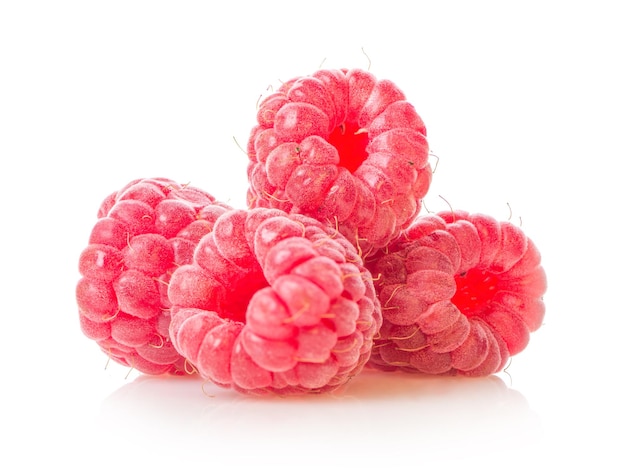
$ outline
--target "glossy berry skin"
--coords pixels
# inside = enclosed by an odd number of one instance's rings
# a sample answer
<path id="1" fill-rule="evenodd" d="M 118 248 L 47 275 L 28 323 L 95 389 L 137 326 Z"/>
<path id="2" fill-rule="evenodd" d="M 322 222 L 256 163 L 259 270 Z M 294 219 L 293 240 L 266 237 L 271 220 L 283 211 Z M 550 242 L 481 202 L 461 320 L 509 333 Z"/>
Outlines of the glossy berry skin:
<path id="1" fill-rule="evenodd" d="M 277 209 L 232 210 L 217 219 L 213 231 L 199 241 L 192 264 L 178 268 L 171 277 L 168 293 L 172 306 L 171 339 L 174 346 L 197 370 L 202 377 L 219 385 L 247 393 L 295 394 L 331 391 L 341 386 L 362 369 L 370 356 L 374 335 L 378 332 L 382 319 L 372 280 L 354 246 L 341 235 L 318 221 L 299 214 L 289 214 Z"/>
<path id="2" fill-rule="evenodd" d="M 148 374 L 184 374 L 186 361 L 173 347 L 169 339 L 170 303 L 167 297 L 167 286 L 172 270 L 191 261 L 195 247 L 200 238 L 211 231 L 217 217 L 232 208 L 215 200 L 212 195 L 194 187 L 184 186 L 165 178 L 135 179 L 121 189 L 110 194 L 99 207 L 97 221 L 91 231 L 87 245 L 80 254 L 78 266 L 81 276 L 75 288 L 81 331 L 90 339 L 96 342 L 103 352 L 116 362 Z"/>
<path id="3" fill-rule="evenodd" d="M 373 275 L 383 314 L 383 325 L 372 354 L 370 365 L 387 370 L 399 369 L 430 374 L 455 374 L 471 376 L 486 376 L 502 370 L 510 357 L 521 352 L 527 346 L 531 333 L 541 326 L 545 312 L 543 297 L 547 287 L 546 278 L 538 249 L 519 227 L 509 222 L 499 222 L 487 215 L 455 211 L 420 216 L 402 236 L 366 264 Z"/>
<path id="4" fill-rule="evenodd" d="M 261 102 L 257 114 L 257 122 L 249 137 L 247 148 L 249 158 L 248 173 L 248 206 L 278 208 L 291 213 L 301 213 L 335 227 L 366 255 L 385 246 L 410 224 L 420 211 L 422 199 L 430 186 L 432 174 L 428 159 L 428 148 L 425 125 L 412 104 L 407 101 L 403 92 L 391 81 L 377 78 L 369 72 L 360 69 L 318 70 L 309 76 L 297 77 L 287 82 Z"/>

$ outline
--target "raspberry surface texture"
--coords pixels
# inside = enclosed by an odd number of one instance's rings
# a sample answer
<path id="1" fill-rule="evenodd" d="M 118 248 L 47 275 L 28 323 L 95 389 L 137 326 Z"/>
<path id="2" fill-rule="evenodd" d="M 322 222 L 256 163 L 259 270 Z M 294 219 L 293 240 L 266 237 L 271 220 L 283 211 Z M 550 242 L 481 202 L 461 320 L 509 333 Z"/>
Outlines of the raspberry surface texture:
<path id="1" fill-rule="evenodd" d="M 306 215 L 335 227 L 365 255 L 385 246 L 413 221 L 421 209 L 422 200 L 430 186 L 432 173 L 428 158 L 429 152 L 424 122 L 399 88 L 391 81 L 377 78 L 370 72 L 358 69 L 319 70 L 308 76 L 298 77 L 288 81 L 261 102 L 257 114 L 257 122 L 251 131 L 247 145 L 249 187 L 247 197 L 249 207 L 268 207 Z"/>
<path id="2" fill-rule="evenodd" d="M 547 287 L 546 276 L 537 247 L 519 227 L 507 221 L 500 222 L 487 215 L 456 211 L 420 216 L 397 240 L 365 263 L 373 276 L 383 315 L 383 323 L 368 365 L 387 370 L 401 370 L 431 374 L 454 374 L 470 376 L 485 376 L 503 370 L 510 357 L 525 349 L 532 333 L 541 326 L 545 312 L 543 297 Z"/>
<path id="3" fill-rule="evenodd" d="M 275 393 L 283 395 L 331 391 L 341 386 L 362 370 L 370 357 L 373 340 L 382 322 L 380 307 L 371 277 L 353 245 L 343 236 L 321 222 L 300 214 L 289 214 L 279 209 L 255 208 L 230 211 L 218 218 L 212 231 L 199 241 L 192 264 L 179 267 L 171 276 L 168 293 L 173 308 L 170 335 L 173 345 L 197 370 L 200 376 L 216 384 L 245 393 Z"/>
<path id="4" fill-rule="evenodd" d="M 170 303 L 167 297 L 167 285 L 174 268 L 191 262 L 196 244 L 202 236 L 210 232 L 216 219 L 232 208 L 219 202 L 210 194 L 194 187 L 184 186 L 165 178 L 135 179 L 121 189 L 112 193 L 102 202 L 87 245 L 80 254 L 78 267 L 81 276 L 76 284 L 76 297 L 79 313 L 80 328 L 87 337 L 97 343 L 103 352 L 116 362 L 147 374 L 159 375 L 163 374 L 182 375 L 185 371 L 185 358 L 178 353 L 169 339 Z"/>

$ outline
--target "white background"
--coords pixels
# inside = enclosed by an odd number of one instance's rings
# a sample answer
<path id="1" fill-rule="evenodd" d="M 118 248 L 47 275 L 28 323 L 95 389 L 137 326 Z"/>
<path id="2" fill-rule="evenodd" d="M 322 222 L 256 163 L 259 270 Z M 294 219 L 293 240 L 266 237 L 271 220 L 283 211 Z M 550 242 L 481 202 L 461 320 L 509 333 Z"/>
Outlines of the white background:
<path id="1" fill-rule="evenodd" d="M 76 464 L 86 468 L 225 468 L 228 464 L 248 463 L 250 468 L 354 468 L 383 465 L 387 468 L 508 468 L 582 463 L 598 468 L 623 468 L 623 431 L 624 285 L 623 176 L 625 114 L 624 17 L 618 2 L 443 2 L 439 1 L 179 2 L 118 1 L 0 2 L 0 245 L 2 317 L 0 344 L 2 359 L 0 468 L 27 468 Z M 199 382 L 146 377 L 113 364 L 80 332 L 74 297 L 78 260 L 103 197 L 135 178 L 161 176 L 193 184 L 238 207 L 245 206 L 246 157 L 235 142 L 244 145 L 254 120 L 258 98 L 283 81 L 321 67 L 369 68 L 378 77 L 394 80 L 426 122 L 431 149 L 440 159 L 426 203 L 431 212 L 451 207 L 516 221 L 540 248 L 548 278 L 546 321 L 504 373 L 485 379 L 463 380 L 366 373 L 356 378 L 341 395 L 259 400 Z"/>

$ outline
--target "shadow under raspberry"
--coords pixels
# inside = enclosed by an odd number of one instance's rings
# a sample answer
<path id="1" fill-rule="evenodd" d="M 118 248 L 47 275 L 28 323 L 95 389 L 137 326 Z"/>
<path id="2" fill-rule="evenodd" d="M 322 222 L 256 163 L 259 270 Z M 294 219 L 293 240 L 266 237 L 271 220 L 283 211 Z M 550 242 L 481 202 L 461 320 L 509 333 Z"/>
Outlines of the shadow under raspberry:
<path id="1" fill-rule="evenodd" d="M 340 390 L 329 394 L 281 397 L 276 395 L 260 397 L 242 394 L 206 383 L 199 379 L 141 376 L 111 394 L 102 403 L 99 426 L 116 437 L 117 445 L 127 445 L 135 453 L 152 448 L 158 442 L 168 442 L 168 452 L 196 461 L 202 458 L 237 460 L 246 463 L 288 463 L 305 455 L 321 464 L 333 454 L 333 463 L 354 463 L 360 459 L 388 464 L 408 458 L 409 451 L 422 462 L 463 459 L 493 459 L 506 457 L 539 455 L 536 451 L 541 444 L 542 428 L 540 420 L 521 393 L 508 387 L 499 376 L 475 378 L 439 377 L 366 370 Z"/>

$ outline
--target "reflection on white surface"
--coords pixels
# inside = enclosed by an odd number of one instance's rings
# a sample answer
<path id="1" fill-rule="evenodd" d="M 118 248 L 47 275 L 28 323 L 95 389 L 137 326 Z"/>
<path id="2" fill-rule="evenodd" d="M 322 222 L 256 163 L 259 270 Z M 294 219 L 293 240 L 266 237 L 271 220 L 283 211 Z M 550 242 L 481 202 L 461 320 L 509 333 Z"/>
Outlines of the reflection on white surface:
<path id="1" fill-rule="evenodd" d="M 353 380 L 341 393 L 316 396 L 290 397 L 251 397 L 192 379 L 177 379 L 141 376 L 117 390 L 103 401 L 98 425 L 103 434 L 113 436 L 120 452 L 125 448 L 140 461 L 158 456 L 157 462 L 169 459 L 178 463 L 240 462 L 263 466 L 300 465 L 314 467 L 325 464 L 396 463 L 494 462 L 502 458 L 532 457 L 541 442 L 541 422 L 520 393 L 510 388 L 497 376 L 476 379 L 432 377 L 366 371 Z"/>

